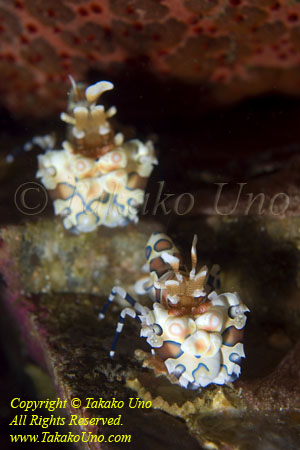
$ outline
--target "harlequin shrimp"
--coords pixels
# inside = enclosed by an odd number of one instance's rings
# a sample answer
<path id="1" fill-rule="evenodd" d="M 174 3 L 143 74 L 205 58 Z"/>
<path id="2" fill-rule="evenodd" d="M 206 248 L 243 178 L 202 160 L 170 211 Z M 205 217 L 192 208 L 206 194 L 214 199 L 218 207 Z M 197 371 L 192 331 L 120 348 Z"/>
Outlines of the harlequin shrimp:
<path id="1" fill-rule="evenodd" d="M 168 236 L 162 233 L 153 233 L 150 238 L 146 247 L 146 257 L 150 272 L 148 277 L 138 281 L 135 285 L 135 293 L 140 294 L 148 294 L 153 300 L 153 309 L 143 306 L 120 287 L 114 287 L 99 316 L 103 320 L 108 307 L 118 294 L 131 305 L 122 310 L 110 354 L 114 357 L 116 346 L 127 315 L 136 318 L 141 324 L 140 336 L 145 338 L 152 349 L 152 353 L 163 361 L 168 373 L 175 375 L 182 387 L 194 389 L 207 386 L 211 383 L 222 384 L 235 381 L 240 375 L 241 358 L 245 357 L 242 340 L 246 319 L 245 312 L 250 311 L 241 301 L 236 293 L 228 293 L 218 294 L 215 289 L 219 288 L 220 267 L 215 264 L 209 272 L 205 265 L 197 273 L 196 234 L 191 247 L 191 258 L 192 266 L 189 272 L 183 264 L 180 253 Z"/>
<path id="2" fill-rule="evenodd" d="M 104 106 L 97 103 L 102 94 L 114 88 L 113 84 L 107 81 L 102 81 L 88 87 L 82 83 L 76 84 L 71 77 L 72 88 L 69 98 L 67 113 L 63 112 L 60 116 L 62 120 L 68 124 L 67 139 L 62 142 L 62 149 L 54 150 L 55 142 L 53 136 L 38 136 L 25 146 L 25 150 L 30 150 L 32 146 L 37 145 L 47 151 L 38 157 L 38 170 L 36 175 L 47 189 L 51 191 L 54 202 L 54 210 L 56 215 L 62 215 L 65 228 L 78 232 L 89 232 L 94 230 L 100 225 L 111 227 L 126 225 L 129 221 L 138 222 L 138 207 L 143 204 L 145 187 L 156 160 L 153 146 L 151 141 L 144 143 L 136 139 L 124 142 L 124 137 L 122 133 L 115 133 L 109 121 L 117 112 L 115 106 L 105 110 Z M 8 155 L 7 162 L 13 161 L 13 155 Z"/>

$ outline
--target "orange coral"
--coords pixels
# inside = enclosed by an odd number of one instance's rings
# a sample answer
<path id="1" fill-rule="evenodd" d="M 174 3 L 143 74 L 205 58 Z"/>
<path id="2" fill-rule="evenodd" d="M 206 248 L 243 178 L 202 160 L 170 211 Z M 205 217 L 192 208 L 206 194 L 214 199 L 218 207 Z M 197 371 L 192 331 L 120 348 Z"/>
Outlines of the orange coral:
<path id="1" fill-rule="evenodd" d="M 20 113 L 29 112 L 41 114 L 62 108 L 61 99 L 66 88 L 67 77 L 70 73 L 77 79 L 85 79 L 88 70 L 93 69 L 107 72 L 136 58 L 145 57 L 153 73 L 168 75 L 189 82 L 210 82 L 216 96 L 232 98 L 268 90 L 276 84 L 277 88 L 289 93 L 300 93 L 299 59 L 300 39 L 300 6 L 298 2 L 287 0 L 132 0 L 18 0 L 0 3 L 0 31 L 2 43 L 0 54 L 1 95 L 7 106 Z"/>

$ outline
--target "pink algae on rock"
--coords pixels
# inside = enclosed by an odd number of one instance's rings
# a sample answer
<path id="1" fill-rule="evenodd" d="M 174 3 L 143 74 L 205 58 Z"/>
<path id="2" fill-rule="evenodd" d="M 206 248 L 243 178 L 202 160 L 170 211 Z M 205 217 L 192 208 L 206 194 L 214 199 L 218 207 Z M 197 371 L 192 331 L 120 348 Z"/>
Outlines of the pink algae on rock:
<path id="1" fill-rule="evenodd" d="M 48 114 L 62 107 L 61 97 L 66 88 L 68 75 L 72 74 L 77 79 L 84 79 L 91 70 L 100 72 L 120 74 L 131 65 L 143 60 L 143 67 L 155 77 L 166 77 L 182 82 L 208 86 L 211 96 L 221 102 L 270 91 L 275 88 L 284 93 L 299 94 L 299 33 L 300 3 L 285 0 L 278 2 L 274 0 L 266 1 L 234 0 L 226 1 L 161 0 L 128 1 L 123 0 L 83 1 L 58 0 L 52 1 L 18 0 L 7 2 L 0 1 L 0 33 L 3 45 L 0 51 L 1 94 L 5 105 L 19 114 L 29 113 L 37 115 Z"/>

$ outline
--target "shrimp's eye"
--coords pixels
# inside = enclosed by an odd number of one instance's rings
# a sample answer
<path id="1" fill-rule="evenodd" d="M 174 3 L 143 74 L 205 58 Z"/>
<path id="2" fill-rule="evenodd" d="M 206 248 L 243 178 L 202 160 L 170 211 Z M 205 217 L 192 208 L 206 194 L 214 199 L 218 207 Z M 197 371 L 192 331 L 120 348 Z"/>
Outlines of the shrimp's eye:
<path id="1" fill-rule="evenodd" d="M 157 336 L 161 336 L 163 334 L 163 330 L 161 326 L 157 324 L 156 323 L 153 327 L 153 329 L 155 333 Z"/>

